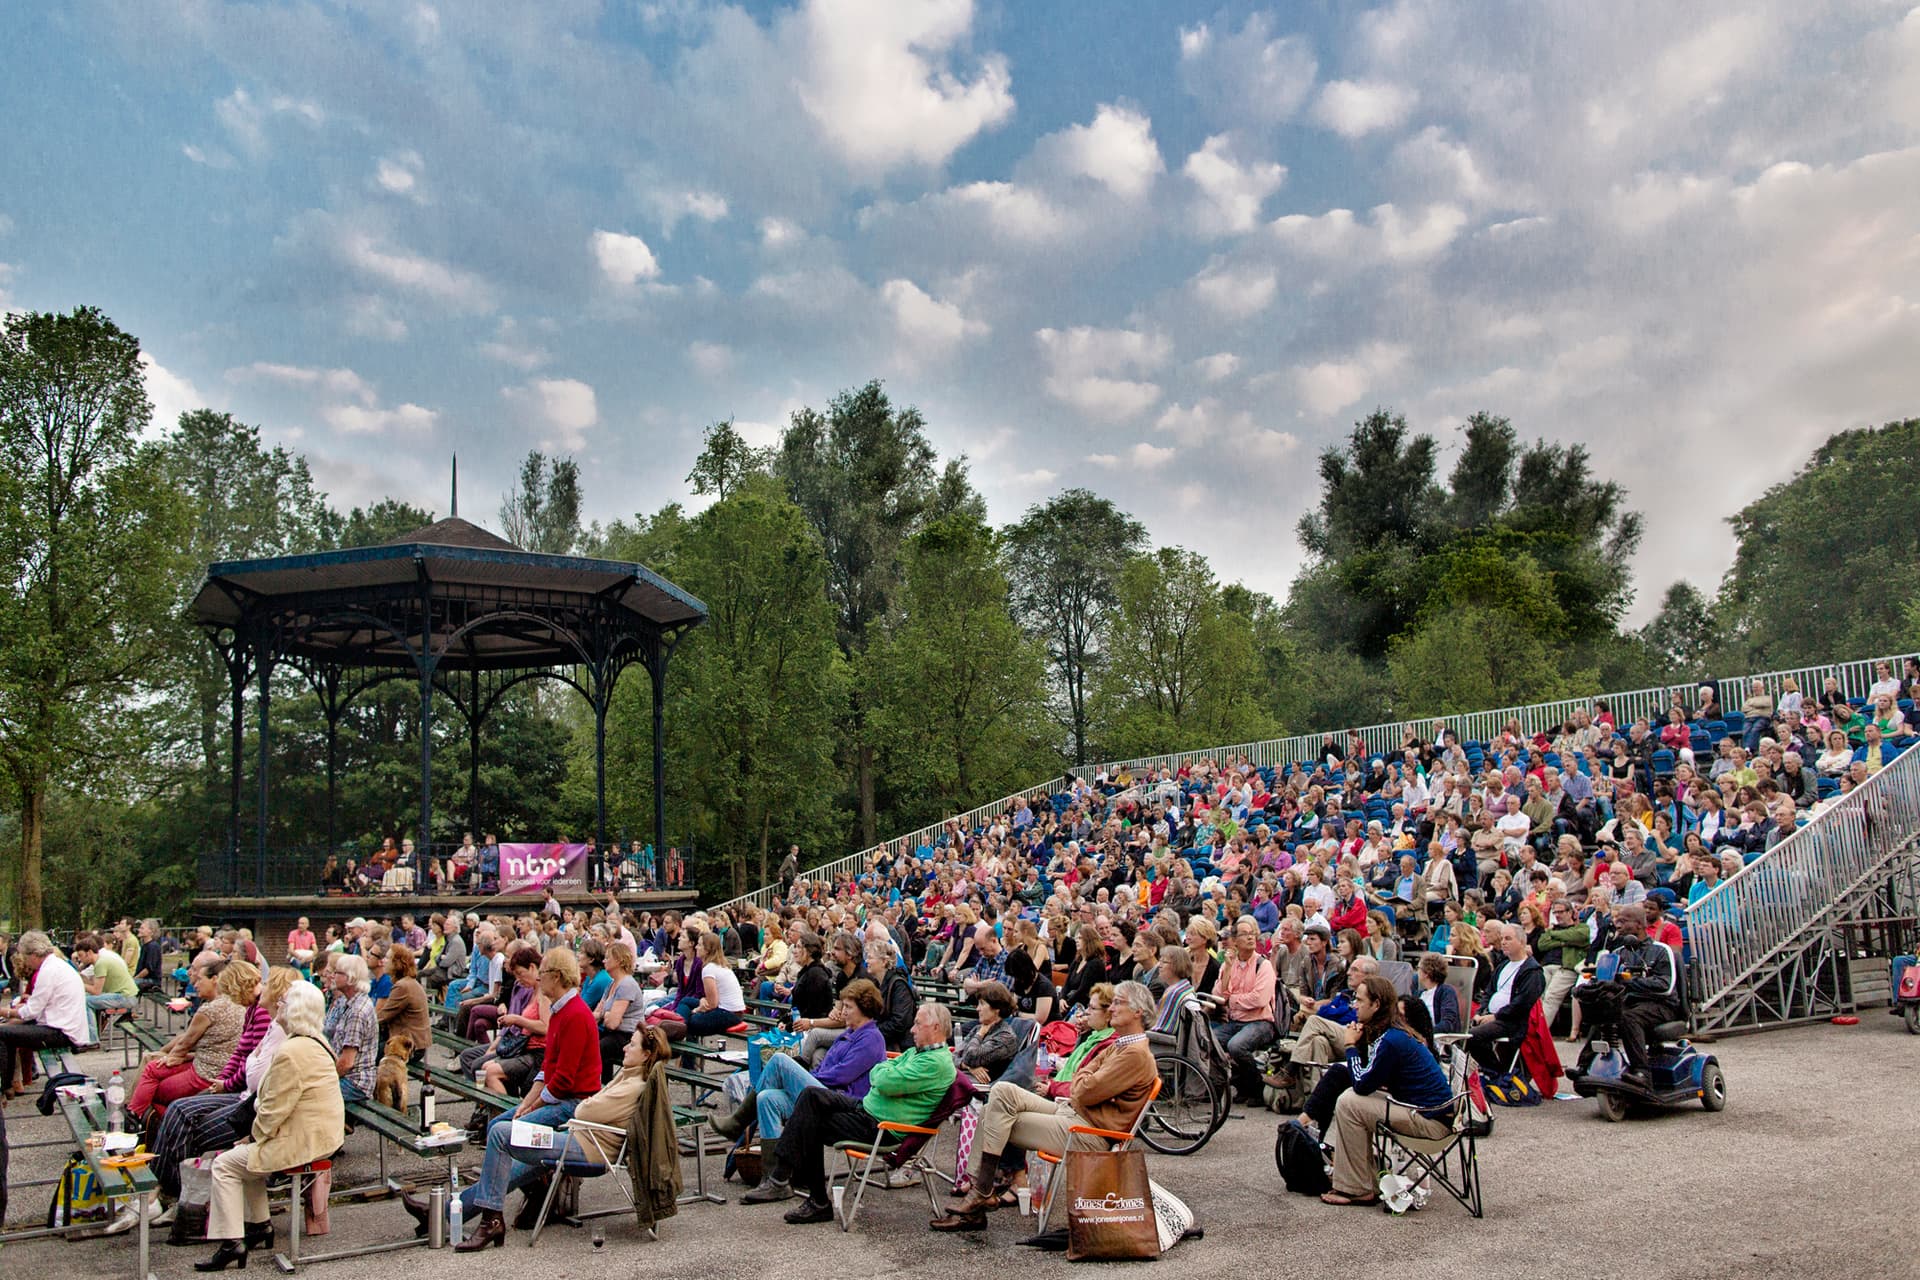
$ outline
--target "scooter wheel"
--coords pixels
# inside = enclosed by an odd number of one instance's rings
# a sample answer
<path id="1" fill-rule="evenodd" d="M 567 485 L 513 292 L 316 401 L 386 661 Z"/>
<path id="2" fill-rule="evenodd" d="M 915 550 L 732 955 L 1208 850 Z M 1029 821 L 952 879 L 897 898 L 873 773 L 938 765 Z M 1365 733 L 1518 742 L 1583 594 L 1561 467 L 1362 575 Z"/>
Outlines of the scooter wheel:
<path id="1" fill-rule="evenodd" d="M 1626 1097 L 1610 1090 L 1602 1090 L 1596 1095 L 1601 1116 L 1609 1122 L 1617 1123 L 1627 1119 L 1630 1103 Z"/>
<path id="2" fill-rule="evenodd" d="M 1709 1112 L 1720 1112 L 1726 1107 L 1726 1088 L 1723 1072 L 1717 1063 L 1710 1062 L 1703 1067 L 1701 1079 L 1701 1101 L 1704 1109 Z"/>

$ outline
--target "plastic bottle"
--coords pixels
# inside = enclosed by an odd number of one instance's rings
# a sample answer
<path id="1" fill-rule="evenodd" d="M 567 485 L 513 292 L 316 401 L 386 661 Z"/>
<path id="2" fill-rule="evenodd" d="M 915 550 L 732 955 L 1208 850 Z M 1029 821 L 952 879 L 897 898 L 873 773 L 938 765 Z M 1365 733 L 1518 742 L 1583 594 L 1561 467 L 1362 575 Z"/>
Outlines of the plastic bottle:
<path id="1" fill-rule="evenodd" d="M 450 1196 L 448 1208 L 448 1219 L 449 1223 L 448 1240 L 450 1245 L 458 1246 L 463 1241 L 463 1202 L 461 1196 L 456 1193 Z"/>
<path id="2" fill-rule="evenodd" d="M 106 1091 L 107 1111 L 107 1122 L 117 1130 L 124 1130 L 124 1108 L 125 1092 L 121 1070 L 115 1069 L 111 1074 Z"/>

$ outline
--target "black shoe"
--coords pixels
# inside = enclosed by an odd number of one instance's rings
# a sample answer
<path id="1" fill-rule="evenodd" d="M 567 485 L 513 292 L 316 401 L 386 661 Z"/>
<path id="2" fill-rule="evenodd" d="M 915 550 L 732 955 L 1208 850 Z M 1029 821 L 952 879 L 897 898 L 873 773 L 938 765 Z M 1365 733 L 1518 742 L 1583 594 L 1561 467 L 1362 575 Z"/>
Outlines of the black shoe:
<path id="1" fill-rule="evenodd" d="M 831 1203 L 821 1203 L 808 1198 L 799 1205 L 784 1214 L 784 1221 L 790 1224 L 799 1225 L 829 1222 L 835 1220 L 835 1213 Z"/>
<path id="2" fill-rule="evenodd" d="M 248 1248 L 244 1242 L 229 1239 L 221 1241 L 216 1251 L 207 1261 L 194 1263 L 194 1269 L 198 1272 L 217 1272 L 232 1266 L 245 1269 L 248 1259 Z"/>
<path id="3" fill-rule="evenodd" d="M 244 1229 L 244 1242 L 248 1250 L 271 1250 L 275 1243 L 275 1231 L 271 1220 L 259 1223 L 246 1223 Z"/>
<path id="4" fill-rule="evenodd" d="M 511 1224 L 514 1229 L 529 1231 L 534 1228 L 551 1185 L 551 1174 L 543 1174 L 525 1188 L 521 1207 Z"/>
<path id="5" fill-rule="evenodd" d="M 428 1232 L 428 1224 L 430 1213 L 430 1207 L 426 1202 L 408 1192 L 402 1191 L 399 1197 L 403 1207 L 416 1222 L 415 1238 L 425 1238 Z"/>

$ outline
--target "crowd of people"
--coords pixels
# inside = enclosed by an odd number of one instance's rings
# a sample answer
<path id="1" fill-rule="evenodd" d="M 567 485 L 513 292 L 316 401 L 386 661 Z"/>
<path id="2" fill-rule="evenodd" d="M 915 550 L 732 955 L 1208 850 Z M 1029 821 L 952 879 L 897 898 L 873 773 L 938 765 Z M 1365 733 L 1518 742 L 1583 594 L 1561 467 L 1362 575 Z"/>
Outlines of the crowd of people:
<path id="1" fill-rule="evenodd" d="M 1507 725 L 1493 741 L 1465 743 L 1442 721 L 1384 754 L 1329 734 L 1321 758 L 1273 770 L 1242 760 L 1189 759 L 1167 769 L 1109 769 L 1016 802 L 977 831 L 952 822 L 925 846 L 875 853 L 857 873 L 809 879 L 790 849 L 774 907 L 739 904 L 684 916 L 603 906 L 486 913 L 455 910 L 290 930 L 283 960 L 270 965 L 246 930 L 199 929 L 169 976 L 153 921 L 80 935 L 65 957 L 39 932 L 12 947 L 15 998 L 0 1029 L 10 1071 L 30 1070 L 33 1048 L 94 1043 L 94 1024 L 171 975 L 188 995 L 188 1024 L 142 1066 L 127 1106 L 147 1134 L 163 1190 L 176 1195 L 181 1160 L 216 1152 L 209 1270 L 236 1264 L 269 1241 L 263 1178 L 341 1147 L 349 1109 L 375 1096 L 377 1068 L 396 1040 L 418 1061 L 440 1029 L 463 1045 L 451 1067 L 502 1103 L 474 1106 L 468 1128 L 484 1152 L 480 1176 L 461 1193 L 473 1251 L 505 1242 L 509 1196 L 523 1194 L 515 1225 L 530 1226 L 552 1178 L 553 1151 L 514 1146 L 512 1123 L 623 1125 L 685 1040 L 740 1032 L 751 1009 L 778 1016 L 786 1046 L 745 1072 L 748 1088 L 711 1123 L 730 1142 L 756 1141 L 764 1172 L 745 1203 L 787 1202 L 794 1225 L 831 1220 L 825 1154 L 834 1144 L 961 1115 L 970 1140 L 938 1231 L 976 1230 L 1019 1197 L 1030 1152 L 1064 1153 L 1074 1124 L 1126 1133 L 1154 1090 L 1156 1052 L 1202 1034 L 1223 1054 L 1228 1085 L 1246 1105 L 1277 1099 L 1332 1150 L 1332 1205 L 1377 1201 L 1368 1135 L 1395 1102 L 1409 1134 L 1443 1132 L 1453 1092 L 1441 1046 L 1456 1040 L 1486 1074 L 1524 1073 L 1527 1037 L 1602 1016 L 1619 1031 L 1630 1072 L 1646 1072 L 1649 1029 L 1683 1013 L 1687 908 L 1911 744 L 1902 705 L 1915 690 L 1887 669 L 1859 708 L 1837 690 L 1749 689 L 1737 730 L 1710 684 L 1676 694 L 1666 725 L 1617 723 L 1603 702 L 1554 726 Z M 1604 950 L 1629 956 L 1629 981 L 1595 981 L 1592 964 Z M 1857 737 L 1844 768 L 1832 768 L 1820 744 Z M 607 1150 L 570 1136 L 559 1150 L 604 1162 Z"/>
<path id="2" fill-rule="evenodd" d="M 465 833 L 459 845 L 423 851 L 409 838 L 385 837 L 378 847 L 360 857 L 349 851 L 330 854 L 319 868 L 317 889 L 321 894 L 374 895 L 378 894 L 441 895 L 456 893 L 491 896 L 501 890 L 501 846 L 495 834 L 486 832 L 477 842 L 472 832 Z M 581 863 L 587 889 L 596 892 L 631 892 L 686 887 L 686 858 L 675 845 L 657 854 L 652 842 L 630 841 L 624 849 L 616 839 L 603 851 L 592 836 L 585 838 Z"/>

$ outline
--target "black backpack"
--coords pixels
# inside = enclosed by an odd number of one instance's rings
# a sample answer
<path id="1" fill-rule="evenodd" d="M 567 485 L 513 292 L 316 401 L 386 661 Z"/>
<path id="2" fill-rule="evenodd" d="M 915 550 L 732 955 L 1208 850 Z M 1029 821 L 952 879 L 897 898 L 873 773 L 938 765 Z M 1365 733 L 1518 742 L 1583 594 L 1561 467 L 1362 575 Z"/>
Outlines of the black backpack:
<path id="1" fill-rule="evenodd" d="M 1282 1122 L 1278 1127 L 1275 1152 L 1276 1163 L 1288 1191 L 1296 1194 L 1317 1196 L 1330 1191 L 1332 1186 L 1324 1156 L 1318 1141 L 1297 1119 Z"/>

